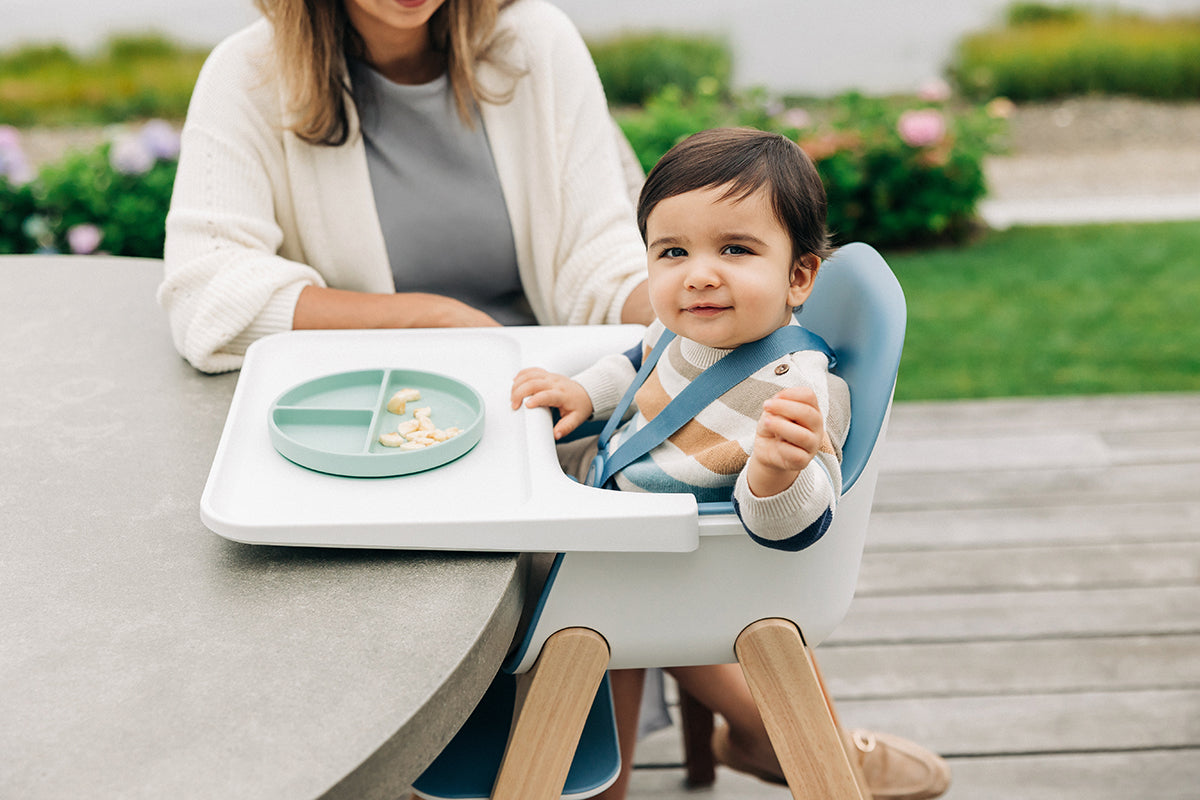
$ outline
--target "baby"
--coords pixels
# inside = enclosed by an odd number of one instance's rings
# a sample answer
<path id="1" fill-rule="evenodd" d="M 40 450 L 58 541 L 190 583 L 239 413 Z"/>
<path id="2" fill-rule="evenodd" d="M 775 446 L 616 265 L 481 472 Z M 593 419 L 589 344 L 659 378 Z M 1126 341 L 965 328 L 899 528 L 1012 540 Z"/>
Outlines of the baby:
<path id="1" fill-rule="evenodd" d="M 572 378 L 535 368 L 524 369 L 513 379 L 512 407 L 550 407 L 560 412 L 553 434 L 560 440 L 590 417 L 608 417 L 634 379 L 642 360 L 669 329 L 675 336 L 635 395 L 636 414 L 612 436 L 612 450 L 651 420 L 691 381 L 738 346 L 760 340 L 783 326 L 798 325 L 793 312 L 809 298 L 822 261 L 830 252 L 824 188 L 811 161 L 795 142 L 774 134 L 741 128 L 709 130 L 689 137 L 668 152 L 648 175 L 638 203 L 638 224 L 647 247 L 649 293 L 656 320 L 647 330 L 639 349 L 606 357 Z M 832 374 L 824 351 L 803 350 L 778 358 L 720 396 L 659 446 L 615 474 L 615 486 L 624 491 L 691 492 L 701 501 L 727 501 L 731 498 L 744 527 L 756 542 L 782 550 L 799 550 L 818 540 L 830 524 L 841 489 L 840 455 L 851 417 L 846 383 Z M 567 473 L 582 478 L 597 449 L 596 438 L 559 445 L 559 457 Z"/>

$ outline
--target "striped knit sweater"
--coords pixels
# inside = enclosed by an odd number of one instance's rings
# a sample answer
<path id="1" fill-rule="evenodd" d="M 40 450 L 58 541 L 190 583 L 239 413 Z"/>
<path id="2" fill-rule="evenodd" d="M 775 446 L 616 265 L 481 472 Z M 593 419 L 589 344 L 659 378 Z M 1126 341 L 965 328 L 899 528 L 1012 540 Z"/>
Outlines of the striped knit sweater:
<path id="1" fill-rule="evenodd" d="M 699 502 L 726 501 L 732 496 L 735 508 L 747 532 L 759 543 L 782 550 L 799 550 L 818 540 L 832 520 L 841 489 L 840 452 L 850 424 L 849 390 L 841 379 L 829 373 L 825 356 L 817 351 L 799 351 L 772 362 L 721 396 L 662 444 L 614 476 L 620 490 L 650 492 L 685 492 L 694 494 Z M 825 419 L 826 436 L 817 456 L 789 488 L 772 497 L 758 498 L 750 492 L 744 472 L 752 447 L 763 402 L 783 388 L 804 385 L 813 389 Z M 614 434 L 609 452 L 656 416 L 682 388 L 730 351 L 708 347 L 679 336 L 670 345 L 635 396 L 636 414 Z M 628 355 L 615 355 L 606 357 L 573 378 L 586 389 L 592 401 L 596 419 L 610 415 L 637 373 Z M 648 328 L 642 344 L 644 354 L 649 353 L 665 329 L 658 321 Z"/>

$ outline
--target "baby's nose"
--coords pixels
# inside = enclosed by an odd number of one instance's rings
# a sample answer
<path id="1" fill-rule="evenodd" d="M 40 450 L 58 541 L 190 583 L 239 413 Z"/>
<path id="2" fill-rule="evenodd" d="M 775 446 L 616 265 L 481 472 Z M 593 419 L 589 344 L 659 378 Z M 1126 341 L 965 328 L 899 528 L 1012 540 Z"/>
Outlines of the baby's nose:
<path id="1" fill-rule="evenodd" d="M 709 259 L 698 259 L 693 264 L 687 275 L 687 287 L 696 289 L 711 288 L 720 285 L 721 281 L 719 271 Z"/>

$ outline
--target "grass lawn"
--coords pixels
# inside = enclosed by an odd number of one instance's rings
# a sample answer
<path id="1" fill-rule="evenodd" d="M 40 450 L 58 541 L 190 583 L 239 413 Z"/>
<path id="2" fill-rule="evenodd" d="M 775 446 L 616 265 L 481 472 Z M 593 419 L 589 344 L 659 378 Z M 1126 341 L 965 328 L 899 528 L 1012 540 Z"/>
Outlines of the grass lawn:
<path id="1" fill-rule="evenodd" d="M 979 241 L 960 248 L 884 254 L 905 291 L 909 316 L 905 347 L 895 398 L 905 400 L 1200 390 L 1200 222 L 1020 228 L 990 233 Z"/>

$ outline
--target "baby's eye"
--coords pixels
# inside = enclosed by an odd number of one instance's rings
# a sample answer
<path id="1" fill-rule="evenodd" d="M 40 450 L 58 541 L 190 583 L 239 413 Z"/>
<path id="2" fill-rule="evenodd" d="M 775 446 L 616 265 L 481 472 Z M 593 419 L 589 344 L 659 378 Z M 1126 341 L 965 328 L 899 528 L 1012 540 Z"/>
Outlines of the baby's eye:
<path id="1" fill-rule="evenodd" d="M 730 255 L 744 255 L 749 254 L 752 252 L 742 245 L 732 244 L 726 246 L 723 250 L 724 253 Z"/>
<path id="2" fill-rule="evenodd" d="M 687 252 L 684 248 L 678 247 L 668 247 L 661 252 L 660 257 L 669 258 L 679 258 L 686 257 Z"/>

